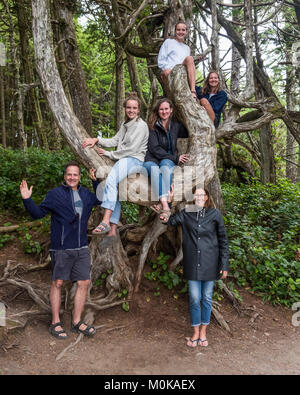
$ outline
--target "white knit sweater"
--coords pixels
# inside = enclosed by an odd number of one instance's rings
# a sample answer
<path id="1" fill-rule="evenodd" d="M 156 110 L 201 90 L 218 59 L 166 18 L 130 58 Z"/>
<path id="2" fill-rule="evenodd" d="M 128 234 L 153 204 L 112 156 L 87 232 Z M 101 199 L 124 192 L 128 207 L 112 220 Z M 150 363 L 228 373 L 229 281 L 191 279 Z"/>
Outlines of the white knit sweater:
<path id="1" fill-rule="evenodd" d="M 147 149 L 149 130 L 147 125 L 145 121 L 138 117 L 137 117 L 127 123 L 122 123 L 122 124 L 118 132 L 114 137 L 110 138 L 102 138 L 98 137 L 98 141 L 101 146 L 106 147 L 117 147 L 116 151 L 106 151 L 106 156 L 113 160 L 117 160 L 121 159 L 125 157 L 133 157 L 143 161 L 145 157 Z"/>

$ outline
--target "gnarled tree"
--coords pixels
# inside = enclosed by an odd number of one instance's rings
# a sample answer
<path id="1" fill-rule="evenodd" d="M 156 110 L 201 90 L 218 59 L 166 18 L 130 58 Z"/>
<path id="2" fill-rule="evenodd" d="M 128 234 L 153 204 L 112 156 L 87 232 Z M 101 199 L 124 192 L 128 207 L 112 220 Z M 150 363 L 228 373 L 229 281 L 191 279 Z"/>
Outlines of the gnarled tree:
<path id="1" fill-rule="evenodd" d="M 132 57 L 144 58 L 147 62 L 149 76 L 157 96 L 157 83 L 160 79 L 160 73 L 156 66 L 156 59 L 159 47 L 163 39 L 161 33 L 162 26 L 166 26 L 164 38 L 170 33 L 171 21 L 177 20 L 179 15 L 187 15 L 191 18 L 191 7 L 194 2 L 204 12 L 213 14 L 213 29 L 218 29 L 218 24 L 224 28 L 235 49 L 236 65 L 243 57 L 247 70 L 247 81 L 251 89 L 241 92 L 235 87 L 232 93 L 228 92 L 230 104 L 225 120 L 216 131 L 205 110 L 192 98 L 188 85 L 185 68 L 179 65 L 174 68 L 169 77 L 169 88 L 166 94 L 172 98 L 179 118 L 189 131 L 189 141 L 187 152 L 190 158 L 188 163 L 183 167 L 177 167 L 174 174 L 175 200 L 178 204 L 185 200 L 189 200 L 192 187 L 198 182 L 211 188 L 218 207 L 221 207 L 221 191 L 216 169 L 217 148 L 215 144 L 225 138 L 235 140 L 238 134 L 254 130 L 268 124 L 275 119 L 282 118 L 298 143 L 300 139 L 299 133 L 293 122 L 300 122 L 299 113 L 287 111 L 280 102 L 262 65 L 258 64 L 252 56 L 251 46 L 245 44 L 240 33 L 234 29 L 232 21 L 226 19 L 215 1 L 206 0 L 206 9 L 197 1 L 186 1 L 183 8 L 180 1 L 162 2 L 162 7 L 156 7 L 156 2 L 134 0 L 121 2 L 114 0 L 110 2 L 99 0 L 89 3 L 95 3 L 104 10 L 109 21 L 111 31 L 122 56 L 128 56 L 128 64 L 132 74 L 131 79 L 142 96 L 138 80 L 134 78 L 135 68 Z M 109 159 L 98 155 L 94 149 L 82 148 L 81 141 L 89 135 L 76 116 L 66 96 L 56 64 L 52 39 L 48 0 L 32 0 L 33 32 L 36 64 L 45 96 L 59 129 L 84 166 L 97 168 L 97 177 L 103 181 L 114 163 Z M 144 265 L 151 245 L 167 228 L 155 217 L 153 221 L 149 221 L 142 229 L 144 236 L 139 253 L 138 267 L 135 273 L 130 265 L 119 236 L 102 240 L 102 236 L 93 236 L 90 245 L 92 260 L 92 280 L 97 279 L 101 273 L 108 272 L 104 293 L 100 295 L 90 289 L 86 307 L 90 309 L 89 319 L 93 319 L 93 312 L 119 303 L 117 296 L 119 289 L 126 288 L 129 292 L 129 300 L 133 295 L 133 290 L 138 290 Z M 150 197 L 150 188 L 147 178 L 140 175 L 124 181 L 120 187 L 126 187 L 128 200 L 147 207 L 152 203 Z M 22 284 L 32 295 L 43 311 L 49 312 L 49 305 L 39 289 Z M 251 12 L 252 1 L 248 0 L 243 22 L 246 27 L 249 40 L 253 40 Z M 254 85 L 264 92 L 263 99 L 253 101 Z M 15 271 L 8 268 L 1 284 L 11 279 Z M 241 109 L 253 109 L 244 116 L 240 116 Z M 213 61 L 218 68 L 220 63 L 215 52 Z M 217 35 L 214 30 L 214 53 L 217 47 Z M 151 101 L 141 97 L 145 107 Z M 178 258 L 172 267 L 178 263 Z"/>

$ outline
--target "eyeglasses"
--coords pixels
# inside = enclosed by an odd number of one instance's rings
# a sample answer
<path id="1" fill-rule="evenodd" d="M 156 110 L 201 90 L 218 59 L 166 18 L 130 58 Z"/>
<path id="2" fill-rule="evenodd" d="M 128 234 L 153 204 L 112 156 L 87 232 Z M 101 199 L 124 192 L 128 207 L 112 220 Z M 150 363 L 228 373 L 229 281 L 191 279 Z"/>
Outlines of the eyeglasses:
<path id="1" fill-rule="evenodd" d="M 193 196 L 197 197 L 204 197 L 208 195 L 205 194 L 197 194 Z"/>

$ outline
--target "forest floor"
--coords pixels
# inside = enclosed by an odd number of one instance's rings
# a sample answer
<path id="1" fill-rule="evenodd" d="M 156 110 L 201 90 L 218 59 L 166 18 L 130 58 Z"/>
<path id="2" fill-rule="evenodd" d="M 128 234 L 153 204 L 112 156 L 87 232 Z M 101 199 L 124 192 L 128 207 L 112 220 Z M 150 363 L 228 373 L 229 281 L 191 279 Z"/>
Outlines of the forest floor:
<path id="1" fill-rule="evenodd" d="M 244 374 L 274 375 L 290 374 L 295 375 L 300 373 L 300 326 L 292 326 L 293 310 L 261 302 L 261 298 L 239 289 L 245 305 L 252 308 L 257 313 L 253 321 L 247 314 L 240 315 L 225 297 L 221 303 L 220 310 L 231 329 L 231 333 L 224 330 L 213 319 L 208 330 L 209 346 L 192 348 L 186 347 L 186 337 L 191 336 L 188 308 L 188 296 L 184 294 L 175 299 L 173 293 L 161 286 L 159 296 L 154 296 L 154 288 L 158 285 L 144 279 L 140 291 L 130 303 L 130 309 L 127 313 L 119 306 L 99 312 L 96 317 L 95 325 L 100 327 L 93 338 L 85 338 L 76 345 L 68 350 L 60 360 L 55 359 L 67 346 L 76 341 L 77 335 L 70 332 L 70 313 L 65 313 L 63 317 L 64 326 L 69 335 L 67 340 L 57 340 L 48 333 L 49 317 L 32 321 L 23 329 L 19 329 L 9 335 L 4 346 L 0 347 L 0 375 L 52 375 L 57 374 L 72 375 L 79 374 L 102 375 L 163 375 Z M 34 304 L 25 292 L 16 297 L 16 288 L 6 287 L 0 290 L 0 298 L 8 304 L 7 315 L 33 307 Z M 33 257 L 24 255 L 15 243 L 0 249 L 0 273 L 8 258 L 23 263 L 36 263 Z M 32 274 L 34 281 L 50 282 L 50 270 L 42 270 Z"/>

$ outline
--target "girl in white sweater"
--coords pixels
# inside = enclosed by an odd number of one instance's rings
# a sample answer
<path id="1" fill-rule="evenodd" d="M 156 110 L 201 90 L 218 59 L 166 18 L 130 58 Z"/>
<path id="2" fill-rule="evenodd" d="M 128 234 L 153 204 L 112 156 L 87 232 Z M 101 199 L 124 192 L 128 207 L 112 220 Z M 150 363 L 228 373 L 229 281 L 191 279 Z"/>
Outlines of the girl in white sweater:
<path id="1" fill-rule="evenodd" d="M 126 116 L 126 120 L 121 126 L 117 134 L 112 138 L 88 138 L 83 141 L 82 147 L 93 147 L 97 143 L 105 147 L 117 147 L 116 151 L 107 151 L 102 148 L 97 148 L 99 155 L 104 155 L 112 159 L 117 161 L 111 170 L 107 177 L 101 205 L 105 209 L 103 218 L 101 223 L 94 229 L 93 233 L 100 234 L 108 233 L 108 236 L 115 236 L 121 212 L 121 206 L 118 197 L 118 183 L 131 174 L 143 172 L 143 165 L 144 159 L 147 149 L 149 130 L 147 124 L 138 116 L 140 109 L 140 102 L 136 93 L 132 93 L 124 102 Z"/>
<path id="2" fill-rule="evenodd" d="M 166 39 L 162 45 L 159 52 L 158 57 L 158 67 L 162 70 L 162 75 L 163 83 L 167 85 L 169 75 L 174 66 L 178 64 L 182 64 L 186 66 L 187 70 L 189 84 L 192 95 L 196 99 L 197 97 L 195 89 L 195 66 L 193 58 L 190 54 L 190 48 L 188 45 L 184 44 L 184 40 L 187 34 L 187 25 L 183 22 L 178 22 L 175 27 L 175 39 Z"/>

